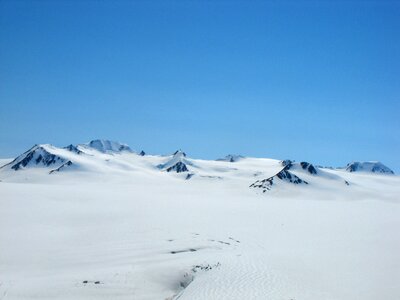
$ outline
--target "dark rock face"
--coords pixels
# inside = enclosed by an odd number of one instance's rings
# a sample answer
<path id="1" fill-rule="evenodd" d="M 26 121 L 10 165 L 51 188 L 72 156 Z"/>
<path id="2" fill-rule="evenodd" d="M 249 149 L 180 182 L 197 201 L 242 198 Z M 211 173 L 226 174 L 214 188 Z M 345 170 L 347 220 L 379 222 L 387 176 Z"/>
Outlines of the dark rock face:
<path id="1" fill-rule="evenodd" d="M 77 154 L 79 154 L 84 153 L 75 146 L 71 144 L 63 148 L 71 152 L 73 152 Z"/>
<path id="2" fill-rule="evenodd" d="M 145 156 L 146 154 L 143 150 L 138 154 L 141 156 Z"/>
<path id="3" fill-rule="evenodd" d="M 173 153 L 174 156 L 178 154 L 182 154 L 185 158 L 186 157 L 186 153 L 180 150 L 178 150 Z"/>
<path id="4" fill-rule="evenodd" d="M 300 162 L 300 167 L 304 170 L 308 171 L 309 173 L 314 175 L 318 173 L 317 168 L 313 167 L 315 166 L 310 163 L 306 162 Z M 282 167 L 283 166 L 285 170 L 289 170 L 293 168 L 293 166 L 298 165 L 298 164 L 291 160 L 284 160 L 282 161 L 281 162 Z"/>
<path id="5" fill-rule="evenodd" d="M 295 175 L 284 169 L 276 175 L 279 179 L 295 184 L 299 184 L 303 183 L 308 184 L 307 182 L 301 179 Z"/>
<path id="6" fill-rule="evenodd" d="M 278 179 L 289 183 L 296 184 L 307 184 L 309 183 L 305 181 L 293 174 L 288 171 L 287 166 L 275 175 L 269 178 L 263 180 L 259 180 L 250 185 L 250 187 L 255 188 L 259 188 L 263 189 L 263 192 L 266 192 L 266 190 L 270 190 L 274 183 L 274 180 Z"/>
<path id="7" fill-rule="evenodd" d="M 288 169 L 292 166 L 294 161 L 288 159 L 286 160 L 281 161 L 281 164 L 283 167 L 287 167 Z"/>
<path id="8" fill-rule="evenodd" d="M 317 171 L 315 167 L 311 164 L 307 162 L 300 162 L 300 166 L 301 164 L 302 169 L 306 170 L 311 174 L 317 174 Z"/>
<path id="9" fill-rule="evenodd" d="M 71 161 L 67 161 L 67 162 L 63 164 L 59 167 L 56 169 L 50 171 L 49 174 L 51 174 L 55 172 L 59 172 L 60 171 L 68 166 L 71 166 L 73 163 Z"/>
<path id="10" fill-rule="evenodd" d="M 118 150 L 121 151 L 131 151 L 130 147 L 125 145 L 120 145 Z"/>
<path id="11" fill-rule="evenodd" d="M 263 189 L 263 192 L 267 191 L 265 190 L 270 190 L 273 184 L 273 177 L 268 178 L 263 180 L 259 180 L 250 185 L 251 188 L 259 188 Z"/>
<path id="12" fill-rule="evenodd" d="M 176 164 L 166 169 L 167 172 L 173 172 L 173 171 L 177 173 L 186 172 L 188 172 L 188 169 L 186 165 L 182 162 L 177 162 Z"/>
<path id="13" fill-rule="evenodd" d="M 52 165 L 56 163 L 64 163 L 65 159 L 50 153 L 41 146 L 35 146 L 29 150 L 22 155 L 22 157 L 17 157 L 14 161 L 10 163 L 12 169 L 16 171 L 27 166 L 29 164 L 33 164 L 37 165 L 41 164 L 47 167 Z"/>
<path id="14" fill-rule="evenodd" d="M 163 164 L 158 165 L 157 167 L 162 170 L 169 172 L 174 172 L 178 173 L 187 172 L 189 171 L 186 164 L 188 163 L 186 159 L 185 158 L 186 154 L 180 150 L 179 150 L 174 153 L 174 154 L 172 158 L 167 162 Z"/>
<path id="15" fill-rule="evenodd" d="M 353 172 L 357 171 L 358 167 L 359 166 L 355 163 L 351 164 L 349 164 L 346 169 L 347 171 L 352 172 Z"/>

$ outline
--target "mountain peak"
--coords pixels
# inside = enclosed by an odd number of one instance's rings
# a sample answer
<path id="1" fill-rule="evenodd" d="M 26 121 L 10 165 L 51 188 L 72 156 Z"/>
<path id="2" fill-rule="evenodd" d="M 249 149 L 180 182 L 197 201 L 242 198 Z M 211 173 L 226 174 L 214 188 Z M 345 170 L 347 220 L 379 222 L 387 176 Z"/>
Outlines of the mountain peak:
<path id="1" fill-rule="evenodd" d="M 303 180 L 294 174 L 288 171 L 286 167 L 285 166 L 282 170 L 273 176 L 270 177 L 262 180 L 258 180 L 249 186 L 252 188 L 261 188 L 264 194 L 266 191 L 271 189 L 274 184 L 277 180 L 285 183 L 296 184 L 306 184 L 307 186 L 308 182 L 304 180 Z"/>
<path id="2" fill-rule="evenodd" d="M 389 168 L 380 162 L 378 161 L 371 161 L 361 162 L 355 161 L 355 162 L 348 163 L 346 167 L 346 171 L 353 172 L 370 172 L 375 173 L 390 174 L 394 174 L 394 172 Z"/>
<path id="3" fill-rule="evenodd" d="M 181 150 L 181 149 L 178 150 L 173 153 L 174 156 L 181 156 L 186 157 L 186 153 Z"/>
<path id="4" fill-rule="evenodd" d="M 51 152 L 53 147 L 52 145 L 46 144 L 37 144 L 16 158 L 11 162 L 2 167 L 10 166 L 13 170 L 17 171 L 24 168 L 28 166 L 45 166 L 47 167 L 53 165 L 65 163 L 65 159 Z"/>
<path id="5" fill-rule="evenodd" d="M 100 139 L 95 139 L 97 140 L 93 140 L 86 144 L 85 145 L 98 151 L 103 153 L 112 152 L 125 152 L 123 151 L 129 152 L 133 152 L 131 148 L 128 145 L 113 141 Z"/>
<path id="6" fill-rule="evenodd" d="M 186 164 L 187 161 L 185 157 L 186 157 L 186 153 L 181 150 L 178 150 L 173 153 L 173 157 L 170 160 L 163 164 L 161 164 L 157 167 L 168 172 L 177 172 L 175 173 L 187 172 L 189 171 Z"/>
<path id="7" fill-rule="evenodd" d="M 79 154 L 83 153 L 82 151 L 78 149 L 78 147 L 72 144 L 69 145 L 63 148 L 71 152 L 73 152 L 77 154 Z"/>

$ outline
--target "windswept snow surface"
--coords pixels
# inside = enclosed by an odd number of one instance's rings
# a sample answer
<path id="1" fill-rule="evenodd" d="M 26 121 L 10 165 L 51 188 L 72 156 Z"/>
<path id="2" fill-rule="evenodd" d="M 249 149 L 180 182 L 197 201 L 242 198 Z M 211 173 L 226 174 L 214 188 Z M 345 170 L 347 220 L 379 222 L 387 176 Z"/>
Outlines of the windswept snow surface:
<path id="1" fill-rule="evenodd" d="M 186 157 L 142 156 L 130 152 L 106 153 L 87 147 L 82 154 L 46 147 L 73 165 L 51 174 L 49 168 L 42 165 L 16 171 L 10 168 L 0 168 L 0 299 L 177 299 L 181 300 L 262 299 L 280 300 L 301 299 L 324 299 L 353 300 L 400 299 L 400 236 L 398 232 L 400 225 L 400 177 L 319 168 L 316 175 L 298 166 L 288 170 L 309 184 L 297 185 L 282 181 L 266 192 L 249 187 L 254 182 L 275 176 L 283 168 L 280 161 L 268 159 L 242 158 L 236 162 L 197 160 Z M 165 172 L 158 167 L 172 160 L 188 164 L 192 176 L 187 181 L 187 173 Z"/>

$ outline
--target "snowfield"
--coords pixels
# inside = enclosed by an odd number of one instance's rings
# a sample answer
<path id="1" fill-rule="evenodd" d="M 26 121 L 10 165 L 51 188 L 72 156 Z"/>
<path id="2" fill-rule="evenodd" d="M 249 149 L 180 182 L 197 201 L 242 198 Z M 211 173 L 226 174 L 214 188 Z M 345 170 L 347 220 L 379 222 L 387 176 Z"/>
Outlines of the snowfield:
<path id="1" fill-rule="evenodd" d="M 68 149 L 42 145 L 18 158 L 13 165 L 24 160 L 15 171 L 11 160 L 0 160 L 2 164 L 12 163 L 0 168 L 0 299 L 146 299 L 213 300 L 230 299 L 313 300 L 400 299 L 400 294 L 400 204 L 400 177 L 396 175 L 335 169 L 315 168 L 316 174 L 307 166 L 292 162 L 287 168 L 278 160 L 255 158 L 228 159 L 216 161 L 192 159 L 180 151 L 170 156 L 138 155 L 125 145 L 97 142 Z M 283 171 L 292 178 L 299 177 L 308 184 L 297 184 L 276 176 Z M 268 187 L 250 187 L 254 182 L 274 178 Z M 72 163 L 49 174 L 68 161 Z"/>

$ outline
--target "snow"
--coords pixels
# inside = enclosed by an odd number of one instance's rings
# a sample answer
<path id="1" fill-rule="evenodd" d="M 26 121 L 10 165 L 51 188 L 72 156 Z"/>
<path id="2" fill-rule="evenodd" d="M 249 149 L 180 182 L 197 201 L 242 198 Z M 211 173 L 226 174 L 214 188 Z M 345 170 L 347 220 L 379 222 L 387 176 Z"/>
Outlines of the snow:
<path id="1" fill-rule="evenodd" d="M 192 159 L 179 152 L 172 156 L 140 155 L 129 152 L 103 152 L 87 147 L 77 147 L 84 152 L 80 154 L 45 144 L 46 150 L 73 164 L 49 175 L 54 166 L 34 165 L 15 171 L 8 167 L 0 168 L 0 299 L 177 299 L 181 300 L 246 299 L 350 299 L 397 299 L 400 294 L 400 287 L 397 282 L 400 277 L 400 236 L 396 233 L 400 225 L 400 176 L 319 168 L 316 175 L 296 164 L 289 171 L 310 184 L 298 185 L 283 181 L 264 193 L 249 187 L 253 182 L 277 175 L 283 168 L 281 161 L 261 158 L 242 158 L 235 162 Z M 171 166 L 178 162 L 185 162 L 193 176 L 185 181 L 186 174 L 167 172 L 157 166 Z"/>
<path id="2" fill-rule="evenodd" d="M 394 172 L 386 166 L 380 162 L 374 161 L 370 161 L 368 162 L 354 162 L 350 163 L 346 166 L 346 170 L 350 172 L 368 172 L 381 173 L 394 174 Z"/>
<path id="3" fill-rule="evenodd" d="M 223 158 L 217 159 L 217 161 L 224 161 L 235 162 L 243 158 L 243 156 L 239 155 L 230 154 L 228 155 Z"/>
<path id="4" fill-rule="evenodd" d="M 158 165 L 159 168 L 168 172 L 174 172 L 179 173 L 184 172 L 188 172 L 187 164 L 191 164 L 186 158 L 186 154 L 182 151 L 181 150 L 177 150 L 172 156 L 173 157 L 168 157 L 167 161 L 163 163 Z"/>
<path id="5" fill-rule="evenodd" d="M 45 166 L 59 165 L 64 163 L 65 161 L 63 158 L 56 154 L 58 149 L 48 144 L 44 144 L 42 145 L 36 145 L 21 155 L 16 158 L 7 165 L 11 168 L 16 171 L 22 169 L 26 167 Z"/>
<path id="6" fill-rule="evenodd" d="M 86 144 L 79 146 L 83 147 L 87 146 L 96 150 L 104 153 L 109 152 L 119 152 L 123 151 L 132 152 L 132 151 L 128 145 L 119 143 L 114 141 L 97 139 L 98 140 L 93 140 Z"/>

